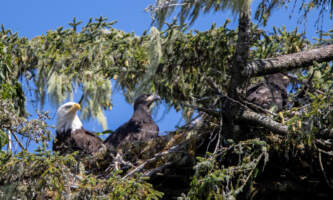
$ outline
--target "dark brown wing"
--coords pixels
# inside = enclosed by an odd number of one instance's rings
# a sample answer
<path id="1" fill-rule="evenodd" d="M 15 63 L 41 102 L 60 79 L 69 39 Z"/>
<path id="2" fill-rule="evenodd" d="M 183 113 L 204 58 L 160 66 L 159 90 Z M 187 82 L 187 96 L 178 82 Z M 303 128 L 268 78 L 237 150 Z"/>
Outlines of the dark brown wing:
<path id="1" fill-rule="evenodd" d="M 116 147 L 121 143 L 125 143 L 133 141 L 142 140 L 147 140 L 158 136 L 159 129 L 157 125 L 153 122 L 141 122 L 133 120 L 130 120 L 130 121 L 126 123 L 121 126 L 105 140 L 104 144 L 108 146 L 108 147 L 111 146 Z"/>
<path id="2" fill-rule="evenodd" d="M 65 133 L 57 133 L 57 136 L 55 141 L 53 144 L 53 150 L 56 151 L 60 152 L 62 154 L 75 151 L 80 151 L 88 154 L 92 154 L 99 151 L 99 150 L 103 145 L 103 141 L 96 135 L 95 134 L 84 129 L 80 129 L 73 132 L 69 131 Z"/>
<path id="3" fill-rule="evenodd" d="M 102 139 L 101 139 L 93 133 L 88 131 L 84 129 L 80 129 L 78 130 L 77 130 L 72 133 L 72 138 L 73 142 L 77 147 L 78 148 L 87 153 L 91 154 L 96 152 L 102 147 L 103 143 Z"/>
<path id="4" fill-rule="evenodd" d="M 272 97 L 270 89 L 268 88 L 266 84 L 262 83 L 259 83 L 252 86 L 247 90 L 246 99 L 250 102 L 254 103 L 264 108 L 269 108 L 272 102 Z"/>
<path id="5" fill-rule="evenodd" d="M 273 107 L 273 106 L 277 106 L 278 110 L 282 110 L 283 108 L 287 103 L 287 93 L 285 88 L 283 89 L 276 85 L 271 83 L 265 84 L 267 83 L 260 83 L 253 86 L 252 86 L 247 90 L 246 99 L 250 102 L 254 103 L 262 107 L 262 108 L 269 109 Z"/>

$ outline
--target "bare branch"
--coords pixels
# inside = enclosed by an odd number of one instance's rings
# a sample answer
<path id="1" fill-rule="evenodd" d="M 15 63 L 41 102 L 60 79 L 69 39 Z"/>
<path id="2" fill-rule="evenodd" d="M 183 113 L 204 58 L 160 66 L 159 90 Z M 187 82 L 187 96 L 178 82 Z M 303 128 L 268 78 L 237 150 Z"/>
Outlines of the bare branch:
<path id="1" fill-rule="evenodd" d="M 333 45 L 329 45 L 318 48 L 309 50 L 291 54 L 280 56 L 275 58 L 271 58 L 253 61 L 248 63 L 246 67 L 243 69 L 242 74 L 245 77 L 252 77 L 270 74 L 273 74 L 279 72 L 287 71 L 300 68 L 305 68 L 311 66 L 315 62 L 321 63 L 322 62 L 327 62 L 333 60 Z"/>
<path id="2" fill-rule="evenodd" d="M 156 168 L 150 170 L 144 173 L 145 176 L 149 176 L 149 177 L 156 173 L 161 171 L 165 168 L 173 164 L 174 163 L 176 162 L 174 161 L 172 162 L 168 162 L 164 164 L 163 165 Z"/>
<path id="3" fill-rule="evenodd" d="M 166 155 L 170 153 L 170 151 L 168 151 L 170 150 L 164 151 L 157 154 L 153 157 L 147 160 L 134 169 L 132 170 L 123 177 L 121 178 L 124 179 L 131 176 L 136 173 L 139 172 L 144 169 L 145 166 L 150 163 L 154 161 L 158 158 L 164 155 Z"/>
<path id="4" fill-rule="evenodd" d="M 26 150 L 22 143 L 21 143 L 15 134 L 16 133 L 11 133 L 14 137 L 17 143 L 18 143 L 22 150 Z"/>
<path id="5" fill-rule="evenodd" d="M 255 166 L 253 166 L 252 170 L 251 170 L 243 184 L 237 189 L 237 190 L 229 192 L 227 195 L 228 196 L 233 196 L 234 194 L 238 195 L 239 193 L 243 191 L 243 189 L 248 183 L 251 177 L 252 179 L 253 175 L 253 174 L 255 170 L 259 164 L 261 160 L 264 155 L 264 153 L 262 153 L 258 156 L 259 157 L 255 159 L 254 158 L 253 163 L 255 163 Z"/>
<path id="6" fill-rule="evenodd" d="M 184 141 L 174 146 L 173 146 L 166 150 L 155 154 L 154 157 L 151 158 L 147 160 L 129 172 L 123 177 L 121 178 L 124 179 L 131 176 L 136 173 L 142 171 L 146 165 L 151 163 L 155 161 L 159 158 L 163 156 L 168 155 L 172 153 L 177 153 L 182 152 L 184 151 L 180 151 L 180 149 L 187 145 L 190 141 L 192 139 L 188 139 Z M 168 166 L 162 166 L 162 167 L 163 168 Z M 149 171 L 146 173 L 150 173 Z M 166 164 L 169 165 L 171 164 Z M 174 162 L 176 162 L 175 160 Z M 158 169 L 157 167 L 156 169 Z"/>
<path id="7" fill-rule="evenodd" d="M 318 157 L 319 165 L 325 179 L 327 185 L 332 189 L 333 189 L 332 183 L 329 181 L 323 166 L 322 162 L 322 158 L 320 149 L 317 150 L 319 150 L 318 153 Z"/>
<path id="8" fill-rule="evenodd" d="M 11 154 L 12 150 L 12 141 L 11 132 L 12 131 L 8 130 L 8 145 L 7 152 L 10 152 Z"/>
<path id="9" fill-rule="evenodd" d="M 279 123 L 275 121 L 269 117 L 265 115 L 258 114 L 258 113 L 247 110 L 245 110 L 240 118 L 247 121 L 253 122 L 266 128 L 272 131 L 272 132 L 285 135 L 288 134 L 288 127 Z"/>
<path id="10" fill-rule="evenodd" d="M 203 112 L 216 117 L 219 117 L 219 111 L 217 110 L 206 108 L 197 106 L 184 103 L 183 106 L 198 110 L 199 111 Z"/>

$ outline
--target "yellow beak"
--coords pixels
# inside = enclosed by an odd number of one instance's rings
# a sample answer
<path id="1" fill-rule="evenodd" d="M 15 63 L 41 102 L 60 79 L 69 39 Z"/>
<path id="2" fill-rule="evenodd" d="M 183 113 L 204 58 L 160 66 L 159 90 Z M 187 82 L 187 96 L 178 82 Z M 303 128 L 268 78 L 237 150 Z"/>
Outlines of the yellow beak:
<path id="1" fill-rule="evenodd" d="M 78 110 L 82 109 L 81 108 L 80 104 L 74 104 L 73 107 L 73 109 Z"/>

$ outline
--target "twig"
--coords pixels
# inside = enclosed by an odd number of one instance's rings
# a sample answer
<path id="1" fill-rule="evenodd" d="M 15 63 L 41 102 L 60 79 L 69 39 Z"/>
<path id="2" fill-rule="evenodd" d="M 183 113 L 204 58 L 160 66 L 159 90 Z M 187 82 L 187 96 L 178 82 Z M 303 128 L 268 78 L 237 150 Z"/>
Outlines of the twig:
<path id="1" fill-rule="evenodd" d="M 211 144 L 212 144 L 213 140 L 214 142 L 217 136 L 218 138 L 218 134 L 214 134 L 215 130 L 215 128 L 211 131 L 209 139 L 209 142 L 206 148 L 206 152 L 208 152 Z M 206 154 L 205 158 L 207 156 Z"/>
<path id="2" fill-rule="evenodd" d="M 196 109 L 199 111 L 201 111 L 216 117 L 220 116 L 218 115 L 219 111 L 207 108 L 196 106 L 188 104 L 183 104 L 183 106 L 191 108 Z"/>
<path id="3" fill-rule="evenodd" d="M 260 161 L 264 154 L 265 153 L 261 153 L 259 157 L 255 160 L 257 161 L 255 166 L 254 166 L 244 182 L 245 183 L 241 185 L 237 190 L 233 191 L 232 191 L 227 194 L 228 196 L 236 194 L 236 195 L 240 193 L 246 185 L 252 175 L 254 171 L 258 165 Z"/>
<path id="4" fill-rule="evenodd" d="M 333 156 L 333 152 L 331 151 L 329 151 L 329 152 L 322 149 L 317 149 L 322 153 L 324 153 L 328 155 Z"/>
<path id="5" fill-rule="evenodd" d="M 150 176 L 156 173 L 161 171 L 165 168 L 171 165 L 177 161 L 172 161 L 174 162 L 168 162 L 161 166 L 148 171 L 145 173 L 143 174 L 146 176 Z"/>
<path id="6" fill-rule="evenodd" d="M 191 138 L 187 140 L 186 140 L 175 146 L 170 147 L 169 149 L 156 154 L 151 158 L 147 160 L 134 169 L 127 173 L 122 179 L 124 179 L 142 170 L 147 164 L 152 162 L 156 160 L 156 159 L 165 155 L 167 155 L 171 153 L 178 153 L 182 151 L 179 151 L 183 146 L 188 144 L 190 142 Z"/>
<path id="7" fill-rule="evenodd" d="M 243 112 L 243 114 L 239 117 L 244 120 L 251 121 L 260 125 L 277 133 L 282 134 L 288 134 L 288 127 L 283 125 L 282 124 L 275 121 L 269 117 L 264 115 L 259 114 L 248 109 Z M 216 117 L 220 117 L 219 112 L 215 110 L 199 107 L 191 105 L 183 104 L 186 106 L 194 108 L 200 111 L 205 112 L 211 115 Z M 238 103 L 246 108 L 249 108 L 240 102 L 233 99 L 229 97 L 225 96 L 236 103 Z"/>
<path id="8" fill-rule="evenodd" d="M 24 147 L 15 134 L 16 133 L 11 133 L 14 137 L 17 143 L 18 143 L 21 148 L 21 149 L 26 150 Z"/>
<path id="9" fill-rule="evenodd" d="M 120 153 L 117 153 L 116 157 L 114 158 L 115 168 L 118 170 L 120 170 L 120 164 L 122 164 L 126 166 L 135 167 L 131 162 L 127 161 L 125 161 L 122 157 Z"/>
<path id="10" fill-rule="evenodd" d="M 257 105 L 253 103 L 246 101 L 246 100 L 243 102 L 238 101 L 228 96 L 223 94 L 223 93 L 214 82 L 211 78 L 206 78 L 206 81 L 210 84 L 213 89 L 215 89 L 222 98 L 225 98 L 233 102 L 234 103 L 236 103 L 243 107 L 247 108 L 251 108 L 252 107 L 264 113 L 268 113 L 274 116 L 278 116 L 276 114 Z M 250 105 L 251 107 L 247 106 Z"/>
<path id="11" fill-rule="evenodd" d="M 215 147 L 214 154 L 216 154 L 220 146 L 221 138 L 223 130 L 223 115 L 221 111 L 220 114 L 220 122 L 218 135 L 218 139 L 217 143 Z M 220 100 L 220 107 L 222 107 L 222 103 Z"/>
<path id="12" fill-rule="evenodd" d="M 247 108 L 249 108 L 253 110 L 253 108 L 256 110 L 260 111 L 264 113 L 267 113 L 273 116 L 278 116 L 277 114 L 272 112 L 257 105 L 253 103 L 246 100 L 244 100 L 244 102 L 247 106 Z"/>
<path id="13" fill-rule="evenodd" d="M 166 154 L 170 152 L 167 151 L 163 151 L 165 152 L 162 152 L 156 155 L 152 158 L 147 160 L 137 167 L 128 173 L 123 177 L 121 178 L 124 179 L 128 177 L 131 176 L 136 173 L 142 170 L 145 166 L 147 164 L 154 161 L 159 157 L 161 157 L 161 156 Z"/>
<path id="14" fill-rule="evenodd" d="M 316 142 L 319 143 L 319 144 L 324 146 L 327 147 L 327 145 L 332 145 L 332 143 L 330 141 L 326 140 L 322 141 L 321 139 L 316 139 Z M 325 151 L 321 149 L 322 152 L 330 155 L 333 156 L 333 154 L 328 153 L 330 152 L 325 152 Z"/>
<path id="15" fill-rule="evenodd" d="M 332 189 L 333 189 L 333 187 L 328 179 L 328 178 L 325 172 L 322 162 L 321 154 L 321 150 L 319 148 L 318 151 L 318 159 L 321 171 L 322 171 L 323 175 L 328 186 L 329 187 Z"/>

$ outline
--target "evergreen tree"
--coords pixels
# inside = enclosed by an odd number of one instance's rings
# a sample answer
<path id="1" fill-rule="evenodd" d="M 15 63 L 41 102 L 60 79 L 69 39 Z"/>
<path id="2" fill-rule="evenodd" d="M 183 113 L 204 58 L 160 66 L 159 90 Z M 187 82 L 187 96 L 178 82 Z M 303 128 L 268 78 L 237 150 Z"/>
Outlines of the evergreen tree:
<path id="1" fill-rule="evenodd" d="M 287 32 L 284 27 L 274 28 L 274 33 L 267 33 L 251 22 L 251 1 L 168 1 L 156 1 L 155 5 L 149 7 L 160 28 L 173 11 L 178 11 L 180 26 L 175 22 L 162 31 L 153 27 L 148 33 L 138 36 L 120 31 L 111 26 L 116 22 L 109 22 L 103 17 L 92 19 L 77 32 L 80 23 L 74 18 L 70 29 L 59 28 L 32 39 L 21 38 L 2 27 L 0 35 L 0 194 L 0 198 L 43 199 L 162 199 L 200 199 L 283 199 L 318 198 L 329 199 L 332 194 L 332 164 L 333 76 L 331 62 L 333 58 L 332 31 L 321 34 L 318 42 L 310 42 L 298 31 Z M 135 93 L 148 92 L 158 93 L 168 104 L 182 110 L 188 124 L 167 135 L 152 140 L 128 144 L 119 149 L 123 156 L 115 158 L 110 152 L 83 157 L 75 153 L 63 157 L 46 149 L 51 139 L 46 122 L 47 114 L 41 114 L 38 120 L 28 120 L 23 106 L 25 99 L 18 77 L 23 77 L 34 82 L 36 87 L 35 100 L 43 104 L 47 94 L 55 105 L 72 96 L 76 87 L 83 91 L 81 102 L 86 109 L 82 111 L 85 117 L 95 117 L 106 129 L 106 119 L 102 111 L 111 108 L 111 79 L 115 79 L 126 93 L 128 100 L 132 100 Z M 270 76 L 283 73 L 290 82 L 291 91 L 283 94 L 288 103 L 279 107 L 272 102 L 269 107 L 250 102 L 247 94 L 254 84 L 261 83 L 271 87 Z M 221 27 L 212 26 L 209 30 L 202 32 L 186 31 L 185 22 L 193 23 L 201 12 L 222 11 L 230 9 L 238 16 L 238 30 L 228 28 L 229 20 Z M 272 9 L 278 9 L 290 1 L 272 1 L 259 2 L 255 16 L 266 24 Z M 314 8 L 324 11 L 329 6 L 328 12 L 332 12 L 331 1 L 304 1 L 300 5 L 305 15 Z M 28 144 L 23 143 L 17 135 L 24 137 L 26 141 L 35 140 L 40 146 L 35 153 L 26 151 Z M 14 142 L 19 144 L 21 152 L 15 152 L 11 146 Z M 116 161 L 122 170 L 115 170 Z M 194 113 L 198 113 L 198 117 L 192 121 Z"/>

